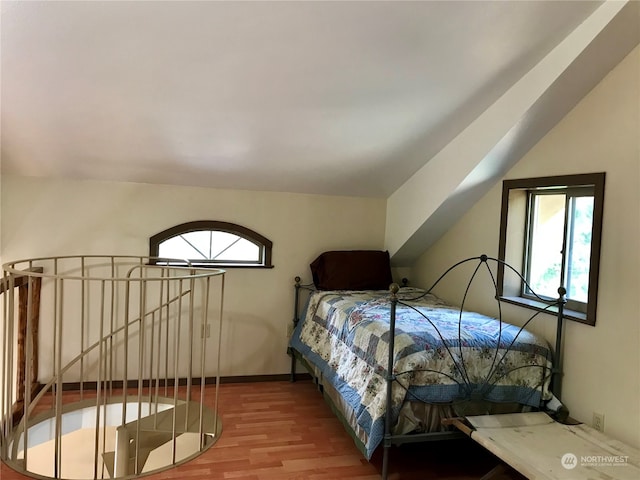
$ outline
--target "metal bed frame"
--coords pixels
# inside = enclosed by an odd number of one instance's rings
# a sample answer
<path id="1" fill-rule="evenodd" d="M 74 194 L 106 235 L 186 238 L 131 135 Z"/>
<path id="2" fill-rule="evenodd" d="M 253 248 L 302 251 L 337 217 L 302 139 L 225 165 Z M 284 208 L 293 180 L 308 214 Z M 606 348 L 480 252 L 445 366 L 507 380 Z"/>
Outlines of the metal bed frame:
<path id="1" fill-rule="evenodd" d="M 564 309 L 566 302 L 566 291 L 564 287 L 558 287 L 558 298 L 551 300 L 537 295 L 529 286 L 525 278 L 513 267 L 501 260 L 484 255 L 463 259 L 447 269 L 433 284 L 430 288 L 408 301 L 417 300 L 432 292 L 437 285 L 449 274 L 460 266 L 473 262 L 477 263 L 465 288 L 460 312 L 460 319 L 469 290 L 481 267 L 485 267 L 492 281 L 498 308 L 498 320 L 502 326 L 502 311 L 501 304 L 504 300 L 501 296 L 496 279 L 489 266 L 490 262 L 515 274 L 533 293 L 533 297 L 539 302 L 545 305 L 532 314 L 518 330 L 518 335 L 541 313 L 550 313 L 555 315 L 557 323 L 556 328 L 555 349 L 552 356 L 552 367 L 542 380 L 544 382 L 551 375 L 550 390 L 559 401 L 560 396 L 562 373 L 562 339 L 565 316 Z M 411 372 L 393 373 L 396 318 L 397 305 L 409 306 L 397 297 L 401 287 L 394 282 L 389 289 L 390 309 L 389 328 L 394 334 L 389 336 L 389 353 L 386 374 L 386 401 L 385 428 L 383 442 L 382 479 L 387 480 L 389 463 L 389 451 L 392 445 L 453 439 L 465 437 L 459 430 L 422 433 L 392 434 L 392 386 L 400 376 Z M 294 309 L 293 328 L 295 329 L 300 320 L 301 292 L 306 291 L 312 292 L 316 290 L 313 284 L 301 284 L 301 277 L 295 277 Z M 486 377 L 485 383 L 471 390 L 467 389 L 465 399 L 456 400 L 461 403 L 478 404 L 482 402 L 488 403 L 483 394 L 492 375 L 491 370 Z M 302 355 L 289 345 L 288 353 L 291 357 L 291 381 L 296 382 L 296 362 L 303 359 Z M 565 421 L 569 413 L 562 403 L 556 414 L 559 421 Z M 461 368 L 465 368 L 463 356 Z M 446 350 L 452 355 L 450 349 L 445 345 Z M 505 353 L 509 351 L 512 345 L 508 346 Z M 415 400 L 424 401 L 412 395 Z M 492 371 L 496 366 L 495 357 Z M 314 374 L 309 368 L 309 372 L 314 378 Z M 408 282 L 403 278 L 403 285 Z M 425 315 L 421 313 L 424 318 L 429 320 Z M 322 389 L 320 382 L 318 387 Z"/>

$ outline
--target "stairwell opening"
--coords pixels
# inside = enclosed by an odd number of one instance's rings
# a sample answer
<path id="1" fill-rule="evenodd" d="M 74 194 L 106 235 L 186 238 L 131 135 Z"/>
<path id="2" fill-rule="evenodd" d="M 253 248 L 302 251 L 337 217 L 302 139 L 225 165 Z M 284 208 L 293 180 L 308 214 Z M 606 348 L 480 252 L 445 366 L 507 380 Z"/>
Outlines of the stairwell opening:
<path id="1" fill-rule="evenodd" d="M 3 348 L 0 363 L 3 389 L 0 396 L 0 459 L 18 472 L 38 478 L 75 479 L 130 478 L 166 469 L 194 458 L 216 443 L 223 430 L 218 411 L 220 348 L 225 272 L 221 270 L 159 265 L 146 257 L 79 256 L 30 259 L 5 264 L 1 295 L 4 315 L 0 338 Z M 204 388 L 205 383 L 214 381 L 215 389 Z"/>

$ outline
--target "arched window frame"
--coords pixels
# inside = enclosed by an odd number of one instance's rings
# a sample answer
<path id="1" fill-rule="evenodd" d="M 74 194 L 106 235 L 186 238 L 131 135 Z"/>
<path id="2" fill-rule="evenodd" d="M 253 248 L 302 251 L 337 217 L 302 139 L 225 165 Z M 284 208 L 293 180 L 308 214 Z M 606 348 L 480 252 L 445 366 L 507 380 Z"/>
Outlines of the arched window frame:
<path id="1" fill-rule="evenodd" d="M 243 226 L 227 222 L 207 220 L 202 220 L 185 223 L 171 227 L 150 237 L 149 243 L 150 249 L 150 257 L 153 263 L 161 263 L 159 256 L 160 244 L 176 236 L 198 231 L 217 231 L 224 232 L 236 235 L 249 241 L 256 245 L 260 248 L 260 262 L 253 263 L 249 263 L 226 261 L 218 261 L 212 260 L 205 263 L 196 261 L 198 267 L 225 268 L 273 268 L 272 261 L 272 247 L 273 243 L 267 238 L 252 230 Z M 186 262 L 180 264 L 188 265 Z"/>

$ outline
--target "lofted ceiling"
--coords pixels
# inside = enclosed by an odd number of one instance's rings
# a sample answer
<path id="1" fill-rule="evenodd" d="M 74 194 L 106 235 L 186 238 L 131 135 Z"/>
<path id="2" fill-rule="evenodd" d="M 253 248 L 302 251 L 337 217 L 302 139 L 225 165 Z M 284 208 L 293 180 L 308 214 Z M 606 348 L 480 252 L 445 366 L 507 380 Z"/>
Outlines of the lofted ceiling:
<path id="1" fill-rule="evenodd" d="M 541 60 L 601 5 L 600 1 L 431 1 L 223 2 L 3 1 L 1 5 L 1 136 L 2 172 L 13 174 L 355 196 L 389 197 Z"/>

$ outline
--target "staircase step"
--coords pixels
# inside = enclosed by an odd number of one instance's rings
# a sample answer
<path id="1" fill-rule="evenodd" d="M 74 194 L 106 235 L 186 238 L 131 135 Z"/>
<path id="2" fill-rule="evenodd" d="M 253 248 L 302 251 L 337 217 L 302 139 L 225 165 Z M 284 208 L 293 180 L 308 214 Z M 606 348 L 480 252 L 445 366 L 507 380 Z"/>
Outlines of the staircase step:
<path id="1" fill-rule="evenodd" d="M 139 428 L 141 432 L 161 432 L 172 433 L 174 430 L 174 413 L 175 415 L 175 431 L 176 435 L 188 432 L 193 433 L 200 433 L 200 403 L 193 401 L 181 403 L 175 407 L 144 417 L 139 420 Z M 221 431 L 221 421 L 210 409 L 203 409 L 202 433 L 217 437 Z M 130 433 L 131 438 L 135 438 L 136 432 L 138 428 L 138 419 L 124 425 Z"/>
<path id="2" fill-rule="evenodd" d="M 172 437 L 171 433 L 163 432 L 141 432 L 138 453 L 138 465 L 137 472 L 141 473 L 148 458 L 151 452 L 155 449 L 170 441 Z M 110 451 L 103 454 L 103 460 L 111 478 L 114 478 L 115 452 Z M 128 455 L 129 464 L 128 471 L 132 473 L 136 471 L 135 466 L 136 446 L 136 442 L 130 441 Z"/>
<path id="3" fill-rule="evenodd" d="M 176 407 L 151 414 L 140 419 L 129 422 L 125 425 L 129 440 L 128 449 L 128 471 L 132 474 L 136 472 L 141 473 L 151 452 L 157 448 L 171 441 L 175 432 L 176 437 L 184 433 L 200 433 L 200 403 L 193 401 L 188 402 L 180 400 Z M 204 408 L 202 416 L 202 432 L 205 436 L 205 444 L 209 444 L 212 440 L 220 435 L 222 428 L 221 422 L 211 410 Z M 115 452 L 105 452 L 102 456 L 107 470 L 112 479 L 115 474 Z M 135 464 L 136 446 L 138 444 L 138 455 L 137 470 Z"/>

